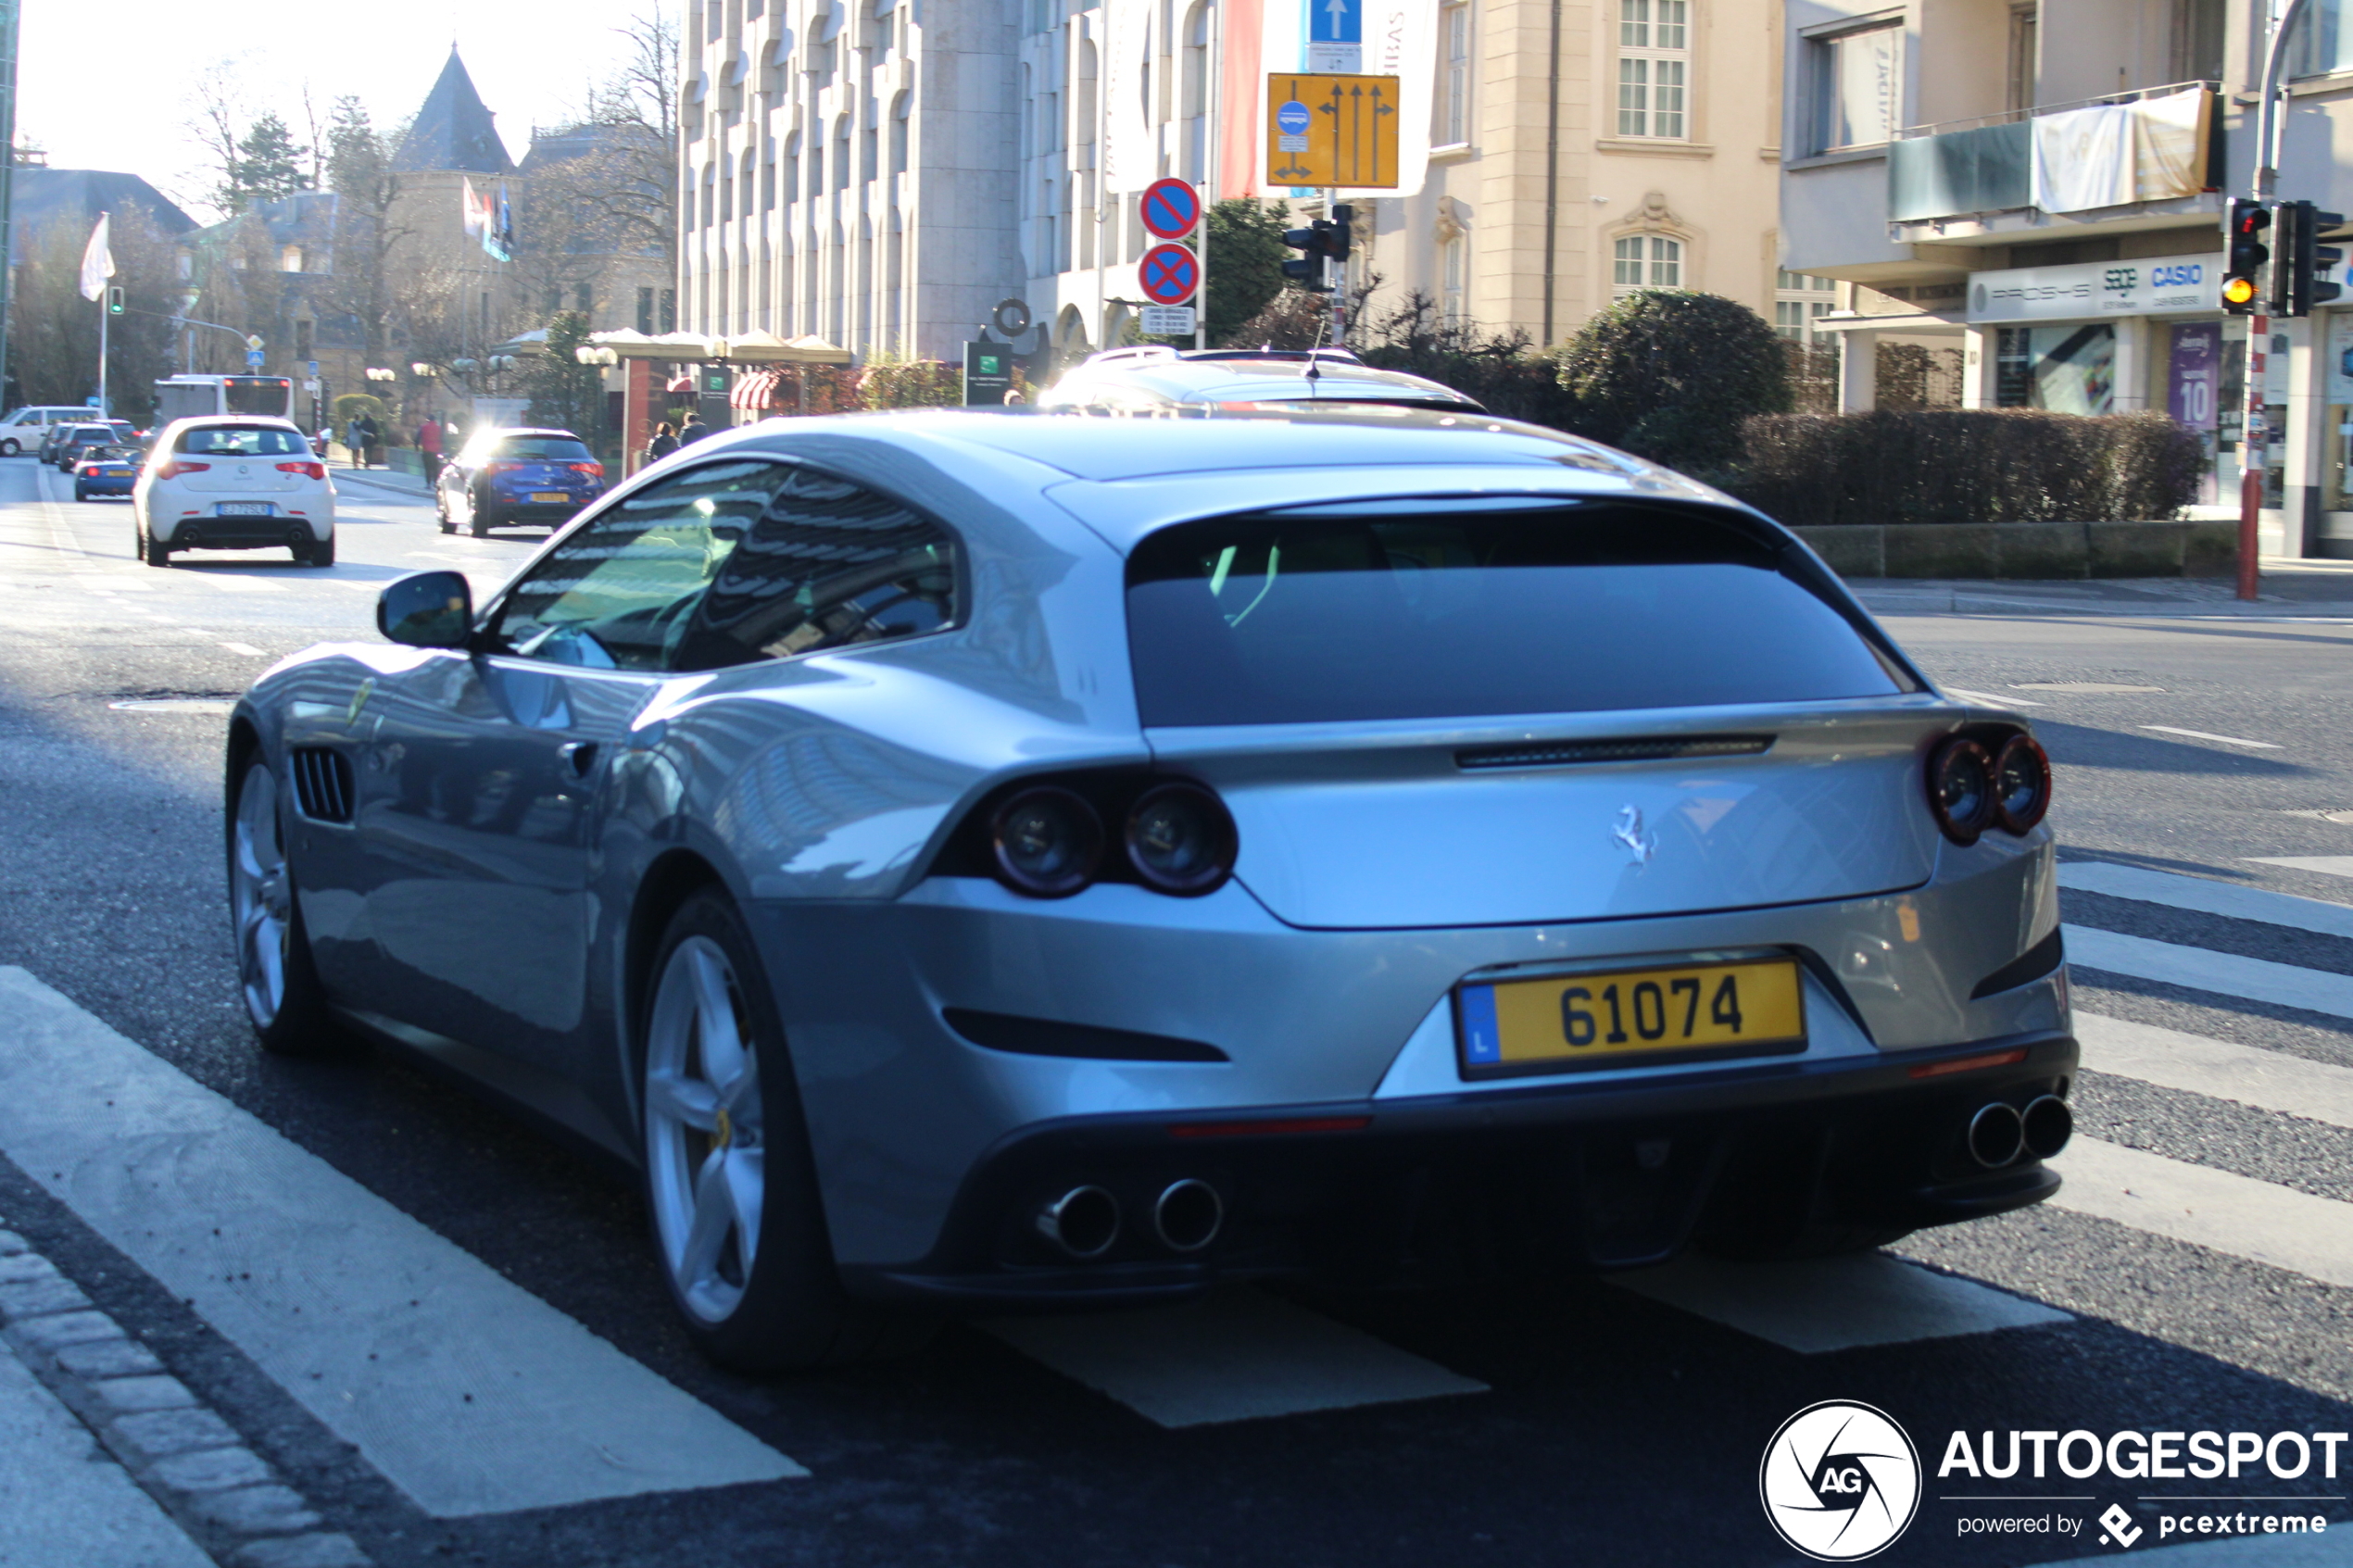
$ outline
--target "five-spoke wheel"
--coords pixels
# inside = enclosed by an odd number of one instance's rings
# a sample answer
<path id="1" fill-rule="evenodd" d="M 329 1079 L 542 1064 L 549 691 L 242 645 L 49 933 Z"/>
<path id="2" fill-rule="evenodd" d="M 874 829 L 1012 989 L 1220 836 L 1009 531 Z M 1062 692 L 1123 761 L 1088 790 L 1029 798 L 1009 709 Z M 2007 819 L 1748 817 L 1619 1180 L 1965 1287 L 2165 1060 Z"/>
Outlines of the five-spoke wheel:
<path id="1" fill-rule="evenodd" d="M 681 1301 L 700 1321 L 718 1324 L 737 1310 L 758 1259 L 766 1189 L 764 1128 L 760 1073 L 739 980 L 724 949 L 708 935 L 690 935 L 672 949 L 655 994 L 647 1044 L 646 1104 L 648 1176 L 654 1219 L 665 1263 Z"/>

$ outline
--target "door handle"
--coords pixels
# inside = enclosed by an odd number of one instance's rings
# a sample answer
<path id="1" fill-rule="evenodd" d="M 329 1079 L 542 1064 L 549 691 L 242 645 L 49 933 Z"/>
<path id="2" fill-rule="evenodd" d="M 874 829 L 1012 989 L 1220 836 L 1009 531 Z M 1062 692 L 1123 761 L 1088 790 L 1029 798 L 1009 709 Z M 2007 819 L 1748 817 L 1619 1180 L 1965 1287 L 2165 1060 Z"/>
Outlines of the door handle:
<path id="1" fill-rule="evenodd" d="M 598 751 L 598 742 L 582 741 L 568 743 L 560 746 L 559 752 L 573 778 L 585 779 L 595 768 Z"/>

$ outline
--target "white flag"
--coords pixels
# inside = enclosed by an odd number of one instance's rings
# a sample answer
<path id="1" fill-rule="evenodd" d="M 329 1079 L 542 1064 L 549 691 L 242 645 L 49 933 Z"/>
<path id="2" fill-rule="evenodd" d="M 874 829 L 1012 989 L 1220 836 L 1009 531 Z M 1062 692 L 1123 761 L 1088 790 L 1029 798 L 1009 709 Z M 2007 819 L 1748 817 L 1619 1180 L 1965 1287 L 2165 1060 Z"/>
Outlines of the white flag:
<path id="1" fill-rule="evenodd" d="M 101 213 L 85 249 L 81 270 L 80 287 L 84 297 L 94 302 L 103 296 L 107 287 L 107 281 L 116 274 L 116 267 L 109 249 L 109 231 L 110 214 Z"/>
<path id="2" fill-rule="evenodd" d="M 461 178 L 461 202 L 465 234 L 470 238 L 480 239 L 487 227 L 486 205 L 478 196 L 469 179 Z"/>

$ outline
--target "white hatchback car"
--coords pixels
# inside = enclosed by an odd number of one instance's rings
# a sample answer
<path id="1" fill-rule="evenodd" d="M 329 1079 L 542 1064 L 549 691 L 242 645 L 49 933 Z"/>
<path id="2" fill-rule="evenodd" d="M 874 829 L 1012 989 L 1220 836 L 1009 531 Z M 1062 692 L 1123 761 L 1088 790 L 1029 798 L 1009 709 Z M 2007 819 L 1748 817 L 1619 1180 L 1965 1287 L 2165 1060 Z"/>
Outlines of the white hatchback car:
<path id="1" fill-rule="evenodd" d="M 151 566 L 166 566 L 173 550 L 289 547 L 297 562 L 327 567 L 334 562 L 334 487 L 303 432 L 288 420 L 249 415 L 222 415 L 175 420 L 157 437 L 132 494 L 138 554 Z"/>

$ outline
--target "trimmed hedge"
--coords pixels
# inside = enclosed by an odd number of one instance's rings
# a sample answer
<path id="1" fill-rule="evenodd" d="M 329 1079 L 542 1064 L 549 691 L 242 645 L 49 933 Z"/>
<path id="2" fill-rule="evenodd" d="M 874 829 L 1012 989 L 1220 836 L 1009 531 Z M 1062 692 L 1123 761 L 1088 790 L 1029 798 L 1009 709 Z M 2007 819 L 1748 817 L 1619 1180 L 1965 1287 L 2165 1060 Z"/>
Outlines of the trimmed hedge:
<path id="1" fill-rule="evenodd" d="M 2158 411 L 2090 418 L 2022 408 L 1754 416 L 1743 427 L 1744 455 L 1728 487 L 1788 526 L 2168 520 L 2193 501 L 2207 461 L 2197 434 Z"/>

